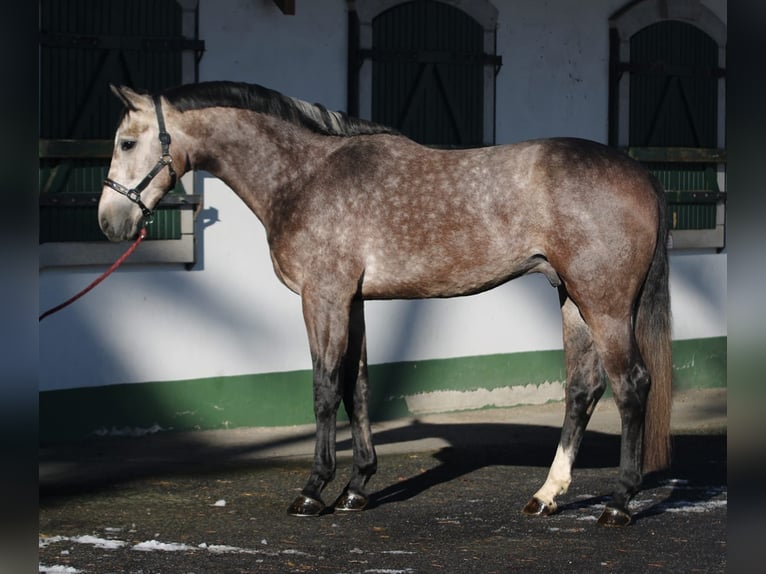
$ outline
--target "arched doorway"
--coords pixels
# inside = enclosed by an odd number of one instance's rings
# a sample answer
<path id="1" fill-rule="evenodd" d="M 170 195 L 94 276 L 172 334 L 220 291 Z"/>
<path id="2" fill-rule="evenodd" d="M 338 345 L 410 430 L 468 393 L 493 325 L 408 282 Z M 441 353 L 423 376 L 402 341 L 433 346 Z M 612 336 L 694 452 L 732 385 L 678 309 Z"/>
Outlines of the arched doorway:
<path id="1" fill-rule="evenodd" d="M 359 0 L 353 4 L 351 31 L 349 89 L 349 112 L 397 128 L 420 143 L 449 147 L 470 147 L 494 143 L 494 79 L 501 61 L 495 54 L 495 35 L 497 12 L 488 2 L 481 1 L 468 3 L 430 0 L 392 1 Z"/>
<path id="2" fill-rule="evenodd" d="M 609 143 L 627 149 L 629 154 L 645 163 L 662 182 L 669 194 L 670 220 L 674 248 L 724 248 L 725 213 L 725 145 L 725 59 L 726 29 L 724 24 L 699 1 L 669 0 L 662 3 L 647 1 L 633 3 L 610 18 L 610 98 Z"/>

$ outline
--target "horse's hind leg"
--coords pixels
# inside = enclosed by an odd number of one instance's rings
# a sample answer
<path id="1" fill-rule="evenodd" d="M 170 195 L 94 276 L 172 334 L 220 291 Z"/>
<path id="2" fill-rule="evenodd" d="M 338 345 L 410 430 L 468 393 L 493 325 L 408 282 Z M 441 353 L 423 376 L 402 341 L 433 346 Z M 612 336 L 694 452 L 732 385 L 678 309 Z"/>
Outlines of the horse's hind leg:
<path id="1" fill-rule="evenodd" d="M 572 468 L 586 428 L 596 404 L 604 392 L 606 383 L 604 371 L 593 341 L 589 327 L 585 323 L 577 307 L 561 287 L 560 294 L 562 301 L 562 312 L 565 356 L 567 378 L 566 391 L 565 416 L 560 439 L 554 459 L 545 482 L 523 509 L 524 513 L 530 515 L 549 515 L 555 512 L 557 508 L 555 497 L 566 492 L 571 482 Z"/>
<path id="2" fill-rule="evenodd" d="M 599 519 L 599 524 L 609 526 L 623 526 L 629 524 L 631 520 L 628 504 L 639 488 L 642 481 L 643 467 L 643 436 L 647 399 L 651 382 L 649 373 L 643 362 L 633 334 L 630 318 L 618 319 L 603 317 L 591 321 L 595 340 L 606 371 L 611 382 L 615 401 L 621 418 L 621 444 L 619 478 L 618 483 L 610 501 Z"/>
<path id="3" fill-rule="evenodd" d="M 352 303 L 350 318 L 348 348 L 344 361 L 343 376 L 343 402 L 351 424 L 353 453 L 353 466 L 351 478 L 343 493 L 336 502 L 335 509 L 343 511 L 355 511 L 362 510 L 367 506 L 368 498 L 364 488 L 377 469 L 377 459 L 373 442 L 368 409 L 369 399 L 364 312 L 364 301 L 356 298 Z"/>

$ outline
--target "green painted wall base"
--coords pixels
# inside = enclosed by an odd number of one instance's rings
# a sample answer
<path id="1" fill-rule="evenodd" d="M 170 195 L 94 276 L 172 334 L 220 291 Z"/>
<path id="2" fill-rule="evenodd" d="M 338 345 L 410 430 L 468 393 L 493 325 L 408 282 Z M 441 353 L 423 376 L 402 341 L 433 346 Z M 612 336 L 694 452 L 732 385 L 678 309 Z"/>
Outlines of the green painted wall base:
<path id="1" fill-rule="evenodd" d="M 40 392 L 39 405 L 40 440 L 44 443 L 78 440 L 96 435 L 139 435 L 156 431 L 231 428 L 245 426 L 286 426 L 313 422 L 311 372 L 299 371 L 166 382 L 156 382 Z M 371 412 L 373 420 L 385 420 L 413 415 L 408 399 L 419 397 L 428 404 L 429 395 L 442 397 L 456 391 L 481 400 L 463 403 L 463 408 L 482 408 L 556 400 L 562 397 L 565 376 L 562 350 L 405 362 L 369 366 L 372 389 Z M 673 343 L 674 389 L 726 387 L 726 337 L 677 341 Z M 496 402 L 498 396 L 519 398 L 517 403 Z M 431 407 L 439 411 L 440 404 L 437 400 Z"/>

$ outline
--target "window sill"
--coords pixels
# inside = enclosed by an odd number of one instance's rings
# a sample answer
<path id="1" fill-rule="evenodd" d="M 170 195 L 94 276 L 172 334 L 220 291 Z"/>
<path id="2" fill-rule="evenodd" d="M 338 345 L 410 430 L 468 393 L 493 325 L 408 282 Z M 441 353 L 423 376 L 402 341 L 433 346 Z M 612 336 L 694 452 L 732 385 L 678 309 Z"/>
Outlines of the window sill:
<path id="1" fill-rule="evenodd" d="M 719 224 L 715 228 L 707 229 L 685 230 L 672 230 L 669 242 L 669 248 L 674 251 L 689 249 L 714 249 L 720 252 L 725 246 L 724 224 Z"/>
<path id="2" fill-rule="evenodd" d="M 39 245 L 39 269 L 97 265 L 111 265 L 129 248 L 129 242 L 116 243 L 98 242 L 52 242 Z M 184 234 L 180 239 L 168 240 L 147 240 L 130 257 L 124 264 L 160 264 L 177 263 L 184 264 L 189 270 L 196 263 L 195 248 L 195 239 L 193 234 Z"/>
<path id="3" fill-rule="evenodd" d="M 166 264 L 181 263 L 189 270 L 196 264 L 196 240 L 194 221 L 201 204 L 201 197 L 192 195 L 167 195 L 162 201 L 161 208 L 178 208 L 180 216 L 180 237 L 176 239 L 151 239 L 143 241 L 140 247 L 131 255 L 125 264 Z M 120 257 L 128 248 L 130 242 L 112 243 L 105 241 L 53 241 L 39 244 L 39 269 L 97 265 L 110 265 Z M 92 201 L 91 194 L 63 194 L 59 197 L 54 197 L 49 201 L 60 201 L 63 206 Z"/>

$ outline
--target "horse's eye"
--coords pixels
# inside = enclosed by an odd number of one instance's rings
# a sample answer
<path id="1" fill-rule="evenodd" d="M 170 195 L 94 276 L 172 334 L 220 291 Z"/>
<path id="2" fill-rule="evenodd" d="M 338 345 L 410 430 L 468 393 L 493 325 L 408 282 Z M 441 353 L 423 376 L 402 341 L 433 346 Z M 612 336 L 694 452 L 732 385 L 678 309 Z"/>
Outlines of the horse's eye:
<path id="1" fill-rule="evenodd" d="M 128 151 L 132 149 L 135 145 L 135 140 L 125 140 L 121 141 L 121 147 L 122 151 Z"/>

